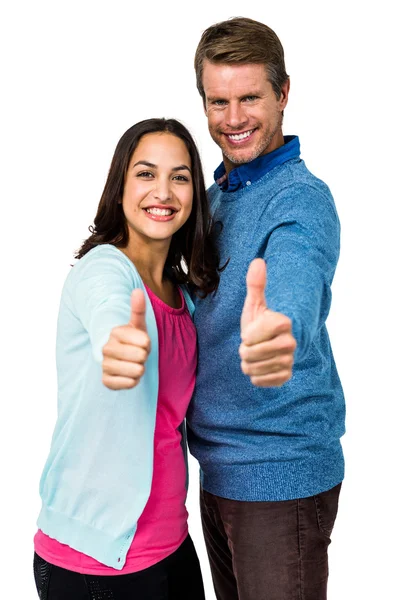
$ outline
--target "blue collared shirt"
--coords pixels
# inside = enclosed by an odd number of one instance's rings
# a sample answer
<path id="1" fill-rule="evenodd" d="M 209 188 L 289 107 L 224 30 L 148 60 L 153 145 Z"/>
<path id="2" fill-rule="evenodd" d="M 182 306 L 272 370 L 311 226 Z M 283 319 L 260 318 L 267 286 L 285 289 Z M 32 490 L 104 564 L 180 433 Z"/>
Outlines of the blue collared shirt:
<path id="1" fill-rule="evenodd" d="M 223 192 L 233 192 L 243 187 L 251 185 L 255 181 L 277 166 L 284 163 L 289 160 L 300 156 L 300 144 L 298 136 L 284 136 L 284 145 L 267 154 L 259 156 L 251 162 L 240 165 L 231 171 L 228 178 L 223 161 L 214 172 L 214 180 Z"/>

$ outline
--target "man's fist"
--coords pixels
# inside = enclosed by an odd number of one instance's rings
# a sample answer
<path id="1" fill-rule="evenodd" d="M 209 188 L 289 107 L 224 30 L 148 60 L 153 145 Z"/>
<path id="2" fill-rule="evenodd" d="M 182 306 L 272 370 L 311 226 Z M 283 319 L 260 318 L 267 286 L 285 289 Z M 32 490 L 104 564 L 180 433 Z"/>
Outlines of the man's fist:
<path id="1" fill-rule="evenodd" d="M 108 341 L 103 348 L 103 376 L 102 380 L 105 386 L 114 390 L 130 389 L 138 384 L 145 370 L 145 364 L 151 348 L 150 339 L 147 332 L 145 317 L 145 297 L 142 290 L 136 289 L 132 292 L 131 301 L 131 315 L 129 323 L 123 326 L 113 328 Z"/>
<path id="2" fill-rule="evenodd" d="M 241 333 L 242 343 L 239 349 L 239 354 L 242 360 L 241 365 L 243 373 L 249 376 L 252 383 L 259 387 L 277 387 L 282 385 L 291 378 L 292 374 L 293 359 L 296 343 L 292 333 L 291 320 L 283 314 L 274 312 L 267 308 L 265 293 L 267 282 L 266 263 L 261 259 L 254 259 L 249 267 L 246 280 L 247 286 L 247 293 L 241 317 Z"/>

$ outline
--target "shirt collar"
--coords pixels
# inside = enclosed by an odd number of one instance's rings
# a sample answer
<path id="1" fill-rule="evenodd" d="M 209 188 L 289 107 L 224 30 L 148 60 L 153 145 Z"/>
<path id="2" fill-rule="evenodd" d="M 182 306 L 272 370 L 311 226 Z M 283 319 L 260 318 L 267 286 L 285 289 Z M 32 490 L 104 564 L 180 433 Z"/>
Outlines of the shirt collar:
<path id="1" fill-rule="evenodd" d="M 233 192 L 239 189 L 250 185 L 259 179 L 269 171 L 279 165 L 284 163 L 289 160 L 300 156 L 300 147 L 299 136 L 284 136 L 284 145 L 283 145 L 271 152 L 256 158 L 251 162 L 240 165 L 231 171 L 228 177 L 223 161 L 214 172 L 214 180 L 223 192 Z"/>

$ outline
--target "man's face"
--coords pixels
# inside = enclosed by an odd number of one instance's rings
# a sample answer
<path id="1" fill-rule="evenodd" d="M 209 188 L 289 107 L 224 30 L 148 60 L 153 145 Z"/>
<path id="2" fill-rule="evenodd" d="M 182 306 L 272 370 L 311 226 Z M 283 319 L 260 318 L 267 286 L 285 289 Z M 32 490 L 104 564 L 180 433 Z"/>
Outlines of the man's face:
<path id="1" fill-rule="evenodd" d="M 203 72 L 203 85 L 205 93 L 205 110 L 211 137 L 222 150 L 225 166 L 228 173 L 238 165 L 250 162 L 260 155 L 268 153 L 283 145 L 282 120 L 282 112 L 288 103 L 289 81 L 285 82 L 279 100 L 275 94 L 271 84 L 268 80 L 264 65 L 251 63 L 242 65 L 214 64 L 205 60 Z"/>

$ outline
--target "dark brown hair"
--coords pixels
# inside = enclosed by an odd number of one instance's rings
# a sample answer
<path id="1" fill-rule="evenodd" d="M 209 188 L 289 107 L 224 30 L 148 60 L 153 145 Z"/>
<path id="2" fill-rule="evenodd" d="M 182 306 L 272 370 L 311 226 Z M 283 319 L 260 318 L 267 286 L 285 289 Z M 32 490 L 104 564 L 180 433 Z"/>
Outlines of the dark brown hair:
<path id="1" fill-rule="evenodd" d="M 279 39 L 273 30 L 263 23 L 245 17 L 235 17 L 213 25 L 203 32 L 195 54 L 195 59 L 194 63 L 196 74 L 197 87 L 205 105 L 206 99 L 202 81 L 204 60 L 214 63 L 239 64 L 264 64 L 266 69 L 268 79 L 272 85 L 276 98 L 280 98 L 282 87 L 289 77 L 286 72 L 283 47 Z"/>
<path id="2" fill-rule="evenodd" d="M 177 136 L 185 143 L 191 159 L 193 190 L 193 205 L 191 213 L 185 224 L 173 235 L 165 267 L 166 271 L 171 275 L 176 282 L 188 284 L 196 294 L 202 297 L 217 290 L 219 282 L 219 257 L 216 247 L 200 156 L 196 145 L 191 135 L 184 125 L 174 119 L 154 118 L 138 122 L 125 132 L 117 144 L 95 218 L 94 225 L 89 227 L 90 234 L 74 257 L 79 259 L 97 245 L 111 244 L 121 248 L 127 247 L 129 236 L 127 223 L 121 204 L 124 188 L 125 178 L 131 158 L 142 136 L 152 133 L 167 132 Z"/>

